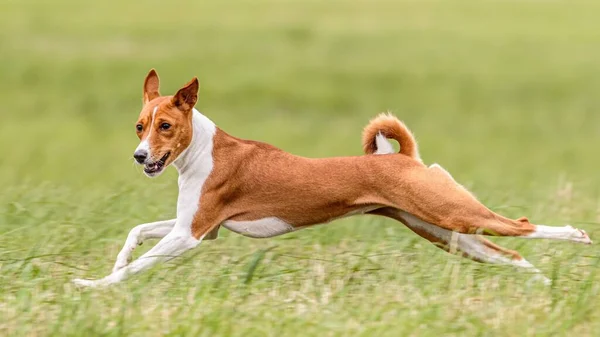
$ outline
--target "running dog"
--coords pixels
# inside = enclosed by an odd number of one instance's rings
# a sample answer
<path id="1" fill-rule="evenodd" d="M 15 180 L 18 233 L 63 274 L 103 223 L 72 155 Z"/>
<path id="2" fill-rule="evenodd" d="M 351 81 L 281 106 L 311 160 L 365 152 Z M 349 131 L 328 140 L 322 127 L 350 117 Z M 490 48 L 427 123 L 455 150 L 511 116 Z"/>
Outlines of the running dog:
<path id="1" fill-rule="evenodd" d="M 221 226 L 240 234 L 255 238 L 268 238 L 353 215 L 368 214 L 384 216 L 401 222 L 417 234 L 445 250 L 485 263 L 508 264 L 540 272 L 516 252 L 505 249 L 485 239 L 482 235 L 487 235 L 566 240 L 587 244 L 592 243 L 586 232 L 569 226 L 557 227 L 531 224 L 525 217 L 514 220 L 499 215 L 482 204 L 439 165 L 425 166 L 420 158 L 415 140 L 409 129 L 396 118 L 388 114 L 380 115 L 369 123 L 363 133 L 364 156 L 338 157 L 317 159 L 295 156 L 265 143 L 236 138 L 219 129 L 213 122 L 194 108 L 197 102 L 199 83 L 195 77 L 173 96 L 160 96 L 159 91 L 159 77 L 152 69 L 145 79 L 143 87 L 143 107 L 135 127 L 140 143 L 133 155 L 148 177 L 159 176 L 171 163 L 177 169 L 179 190 L 176 219 L 143 224 L 131 230 L 110 275 L 98 280 L 73 280 L 79 286 L 103 286 L 116 283 L 161 261 L 169 260 L 199 245 L 202 240 L 215 239 Z M 132 253 L 136 247 L 151 238 L 161 239 L 153 248 L 130 264 Z M 401 145 L 397 154 L 387 139 L 394 139 Z"/>

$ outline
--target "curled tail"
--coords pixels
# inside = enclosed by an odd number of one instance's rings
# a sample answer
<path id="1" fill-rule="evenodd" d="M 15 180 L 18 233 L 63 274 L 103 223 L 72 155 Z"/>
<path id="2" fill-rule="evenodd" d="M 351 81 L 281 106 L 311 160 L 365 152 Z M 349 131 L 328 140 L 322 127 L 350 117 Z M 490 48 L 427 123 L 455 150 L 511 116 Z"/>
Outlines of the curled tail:
<path id="1" fill-rule="evenodd" d="M 406 127 L 404 123 L 390 113 L 382 113 L 370 121 L 363 131 L 362 138 L 363 149 L 366 154 L 386 154 L 395 153 L 391 143 L 386 139 L 394 139 L 400 144 L 400 153 L 410 157 L 416 160 L 421 161 L 416 141 L 411 131 Z"/>

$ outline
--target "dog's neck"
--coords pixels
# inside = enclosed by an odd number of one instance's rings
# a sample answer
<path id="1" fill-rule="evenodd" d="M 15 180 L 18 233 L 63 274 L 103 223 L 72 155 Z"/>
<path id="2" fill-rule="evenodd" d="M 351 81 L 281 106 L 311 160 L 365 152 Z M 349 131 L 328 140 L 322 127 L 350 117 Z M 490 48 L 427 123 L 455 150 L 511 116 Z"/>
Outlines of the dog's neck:
<path id="1" fill-rule="evenodd" d="M 188 146 L 173 163 L 181 178 L 189 178 L 192 176 L 210 172 L 204 172 L 209 165 L 212 169 L 212 160 L 213 138 L 216 131 L 216 127 L 214 123 L 195 109 L 193 109 L 192 124 L 192 140 Z"/>
<path id="2" fill-rule="evenodd" d="M 189 145 L 173 163 L 179 174 L 178 184 L 179 186 L 179 194 L 177 204 L 177 222 L 181 224 L 180 228 L 187 232 L 190 230 L 194 215 L 197 211 L 199 205 L 199 201 L 203 185 L 213 169 L 213 139 L 216 132 L 216 128 L 215 124 L 199 112 L 194 109 L 192 119 L 192 139 Z"/>

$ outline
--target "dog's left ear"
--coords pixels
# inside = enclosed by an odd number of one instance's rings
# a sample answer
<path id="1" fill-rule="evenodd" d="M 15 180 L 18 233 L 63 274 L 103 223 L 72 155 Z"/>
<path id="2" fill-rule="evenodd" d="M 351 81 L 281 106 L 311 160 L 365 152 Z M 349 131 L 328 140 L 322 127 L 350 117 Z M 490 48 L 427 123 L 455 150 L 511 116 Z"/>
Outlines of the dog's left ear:
<path id="1" fill-rule="evenodd" d="M 173 96 L 172 100 L 172 104 L 180 110 L 183 111 L 188 111 L 193 109 L 197 101 L 198 95 L 199 83 L 198 79 L 195 77 L 183 87 Z"/>

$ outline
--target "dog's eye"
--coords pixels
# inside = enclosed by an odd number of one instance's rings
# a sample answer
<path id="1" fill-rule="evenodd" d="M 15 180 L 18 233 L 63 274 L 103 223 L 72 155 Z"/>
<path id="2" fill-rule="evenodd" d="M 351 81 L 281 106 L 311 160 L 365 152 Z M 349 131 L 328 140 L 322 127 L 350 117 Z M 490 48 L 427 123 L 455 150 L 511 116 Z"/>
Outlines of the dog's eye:
<path id="1" fill-rule="evenodd" d="M 168 123 L 162 123 L 160 126 L 161 129 L 163 130 L 167 130 L 172 126 Z"/>
<path id="2" fill-rule="evenodd" d="M 136 130 L 139 132 L 142 132 L 143 130 L 143 126 L 141 124 L 137 124 L 136 126 Z"/>

